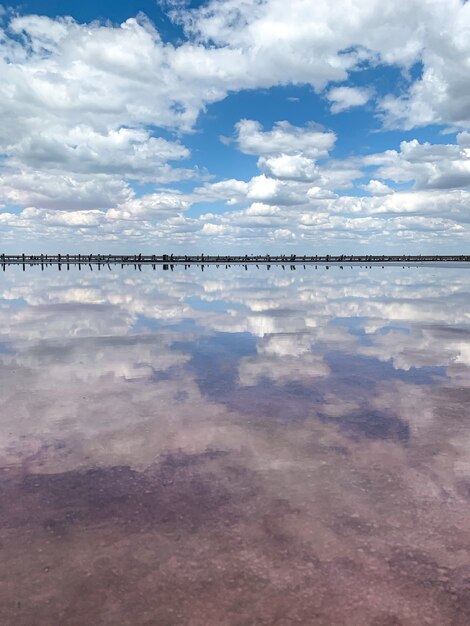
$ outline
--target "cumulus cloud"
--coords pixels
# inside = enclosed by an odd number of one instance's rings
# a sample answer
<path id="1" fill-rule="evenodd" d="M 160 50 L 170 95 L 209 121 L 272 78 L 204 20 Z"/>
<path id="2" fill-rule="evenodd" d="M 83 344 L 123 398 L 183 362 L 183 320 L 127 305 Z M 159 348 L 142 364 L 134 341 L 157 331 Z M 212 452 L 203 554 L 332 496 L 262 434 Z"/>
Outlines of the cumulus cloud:
<path id="1" fill-rule="evenodd" d="M 460 147 L 465 148 L 470 148 L 470 133 L 468 132 L 462 132 L 457 135 L 457 142 Z"/>
<path id="2" fill-rule="evenodd" d="M 44 209 L 87 210 L 113 206 L 131 197 L 130 181 L 162 183 L 199 176 L 197 171 L 175 167 L 172 162 L 184 160 L 190 156 L 189 150 L 178 140 L 164 138 L 154 129 L 165 127 L 191 128 L 205 98 L 190 107 L 181 101 L 174 88 L 181 79 L 168 66 L 168 57 L 175 49 L 165 46 L 153 25 L 144 16 L 128 20 L 119 27 L 94 23 L 82 26 L 70 18 L 53 19 L 40 16 L 15 16 L 7 24 L 0 37 L 0 66 L 2 77 L 0 88 L 0 114 L 8 123 L 0 127 L 0 153 L 3 157 L 0 185 L 0 201 L 23 206 L 33 205 Z M 178 89 L 180 94 L 189 94 L 188 89 Z"/>
<path id="3" fill-rule="evenodd" d="M 363 160 L 363 164 L 377 167 L 375 173 L 378 178 L 387 179 L 397 182 L 414 181 L 416 189 L 462 189 L 470 186 L 470 149 L 465 146 L 465 135 L 461 134 L 458 144 L 432 144 L 428 142 L 422 143 L 415 139 L 401 142 L 399 151 L 389 150 L 380 154 L 367 156 Z"/>
<path id="4" fill-rule="evenodd" d="M 117 175 L 142 181 L 146 180 L 164 182 L 186 177 L 192 173 L 173 171 L 166 162 L 189 158 L 189 150 L 176 141 L 171 142 L 160 137 L 152 137 L 147 130 L 124 128 L 112 129 L 105 133 L 98 133 L 89 127 L 75 126 L 71 128 L 58 127 L 45 129 L 39 134 L 28 135 L 8 147 L 9 162 L 12 167 L 24 165 L 35 169 L 44 168 L 79 173 Z"/>
<path id="5" fill-rule="evenodd" d="M 202 41 L 240 52 L 250 60 L 251 76 L 257 78 L 259 86 L 288 83 L 306 83 L 321 91 L 328 83 L 345 81 L 352 70 L 382 63 L 402 67 L 406 71 L 422 63 L 422 75 L 415 81 L 409 81 L 404 93 L 398 96 L 391 94 L 382 99 L 381 107 L 388 125 L 399 125 L 409 128 L 431 123 L 457 124 L 467 126 L 470 122 L 470 104 L 466 66 L 470 51 L 467 32 L 470 21 L 470 6 L 462 0 L 412 0 L 404 6 L 390 1 L 369 0 L 354 6 L 345 0 L 333 3 L 323 0 L 312 3 L 296 0 L 287 4 L 281 0 L 223 0 L 213 0 L 200 8 L 178 14 L 188 33 Z M 350 103 L 345 92 L 339 92 L 338 103 L 339 108 Z"/>
<path id="6" fill-rule="evenodd" d="M 385 62 L 411 65 L 419 53 L 422 40 L 420 21 L 427 14 L 434 19 L 444 12 L 444 5 L 438 11 L 414 1 L 400 8 L 391 3 L 387 8 L 387 20 L 384 20 L 383 3 L 373 0 L 353 6 L 344 0 L 333 4 L 325 0 L 311 3 L 295 0 L 287 5 L 281 0 L 269 0 L 262 2 L 255 0 L 214 0 L 191 12 L 183 12 L 178 15 L 188 33 L 202 41 L 243 51 L 250 61 L 258 80 L 263 86 L 275 76 L 277 82 L 309 83 L 319 90 L 328 82 L 345 80 L 348 72 L 365 60 L 380 56 Z"/>
<path id="7" fill-rule="evenodd" d="M 335 133 L 327 131 L 315 123 L 311 123 L 304 128 L 294 126 L 286 121 L 280 121 L 275 123 L 271 131 L 263 131 L 261 124 L 253 120 L 242 119 L 236 125 L 236 142 L 240 151 L 247 154 L 262 155 L 301 155 L 315 159 L 325 157 L 333 147 L 336 139 Z"/>
<path id="8" fill-rule="evenodd" d="M 363 189 L 368 192 L 372 195 L 386 195 L 393 192 L 393 191 L 389 186 L 378 180 L 371 179 L 367 185 L 363 185 Z"/>
<path id="9" fill-rule="evenodd" d="M 309 246 L 320 241 L 325 253 L 330 245 L 341 245 L 342 249 L 362 244 L 395 251 L 408 247 L 410 241 L 434 248 L 446 241 L 457 247 L 470 240 L 468 221 L 468 191 L 462 190 L 424 188 L 406 191 L 395 189 L 375 178 L 357 187 L 370 193 L 366 196 L 334 193 L 333 189 L 349 184 L 362 174 L 357 163 L 329 161 L 318 167 L 318 178 L 314 181 L 285 178 L 285 172 L 257 175 L 246 181 L 231 179 L 214 183 L 206 183 L 193 192 L 184 194 L 170 189 L 136 198 L 132 195 L 106 210 L 61 211 L 57 209 L 41 210 L 31 207 L 18 214 L 5 213 L 0 221 L 8 232 L 20 232 L 23 238 L 44 236 L 53 231 L 56 236 L 66 236 L 67 231 L 75 231 L 82 241 L 120 241 L 128 239 L 140 244 L 153 245 L 158 240 L 186 246 L 213 246 L 216 252 L 222 243 L 239 251 L 253 241 L 261 242 L 265 248 L 267 240 L 271 249 L 284 245 Z M 438 163 L 446 163 L 445 156 L 449 146 L 423 146 L 410 142 L 400 152 L 388 151 L 361 159 L 362 166 L 376 169 L 376 174 L 388 180 L 401 180 L 409 167 L 429 168 L 432 162 L 435 171 Z M 230 206 L 225 211 L 189 216 L 186 211 L 192 206 L 221 202 Z M 407 154 L 406 162 L 400 153 Z"/>
<path id="10" fill-rule="evenodd" d="M 262 157 L 258 160 L 258 167 L 265 173 L 276 178 L 281 179 L 299 181 L 314 181 L 319 179 L 321 175 L 319 169 L 314 160 L 300 154 L 292 155 L 286 154 L 282 154 L 278 156 Z"/>
<path id="11" fill-rule="evenodd" d="M 184 196 L 174 190 L 170 190 L 151 194 L 147 194 L 138 198 L 133 198 L 119 205 L 118 207 L 109 209 L 106 213 L 107 220 L 133 220 L 145 217 L 161 218 L 174 216 L 175 214 L 183 212 L 189 208 L 190 204 Z"/>
<path id="12" fill-rule="evenodd" d="M 72 19 L 3 14 L 0 38 L 0 116 L 9 122 L 0 127 L 0 197 L 2 237 L 12 240 L 20 233 L 25 240 L 78 233 L 87 241 L 130 239 L 141 243 L 170 238 L 173 242 L 196 245 L 199 236 L 228 242 L 281 239 L 287 243 L 324 237 L 325 241 L 353 241 L 362 246 L 379 240 L 381 234 L 396 245 L 416 237 L 416 241 L 468 240 L 467 190 L 470 184 L 469 133 L 462 129 L 455 144 L 438 145 L 411 140 L 401 144 L 399 149 L 339 161 L 331 157 L 337 138 L 335 133 L 314 123 L 296 126 L 283 119 L 264 129 L 258 120 L 240 119 L 231 145 L 244 154 L 256 156 L 258 171 L 246 180 L 231 179 L 204 184 L 184 193 L 160 185 L 200 177 L 200 170 L 185 166 L 190 154 L 182 135 L 193 131 L 199 115 L 209 105 L 236 91 L 286 85 L 311 85 L 337 112 L 367 103 L 374 92 L 369 88 L 342 84 L 363 68 L 393 66 L 402 72 L 402 80 L 392 95 L 382 97 L 379 104 L 385 125 L 410 127 L 437 122 L 464 129 L 470 122 L 467 76 L 469 4 L 458 0 L 411 0 L 404 6 L 372 0 L 353 6 L 347 0 L 314 2 L 270 0 L 216 0 L 190 11 L 185 3 L 171 2 L 171 17 L 185 28 L 186 38 L 177 44 L 165 42 L 154 25 L 143 14 L 117 25 L 100 23 L 80 24 Z M 185 214 L 193 204 L 224 204 L 225 216 L 220 211 Z M 146 183 L 145 192 L 135 191 L 138 183 Z"/>
<path id="13" fill-rule="evenodd" d="M 119 177 L 102 174 L 75 174 L 46 172 L 39 170 L 25 169 L 27 170 L 8 171 L 0 174 L 0 188 L 4 201 L 14 205 L 25 206 L 33 206 L 44 209 L 73 210 L 87 210 L 114 206 L 131 198 L 133 193 L 128 184 Z"/>
<path id="14" fill-rule="evenodd" d="M 305 200 L 302 186 L 299 186 L 292 182 L 283 180 L 275 177 L 262 174 L 253 177 L 248 181 L 242 181 L 231 179 L 215 183 L 207 183 L 202 187 L 196 189 L 193 196 L 193 202 L 213 202 L 222 200 L 231 205 L 241 204 L 247 201 L 287 205 L 302 204 Z"/>
<path id="15" fill-rule="evenodd" d="M 365 105 L 369 101 L 372 95 L 371 89 L 345 86 L 341 86 L 339 87 L 335 87 L 329 90 L 326 95 L 327 99 L 331 102 L 331 112 L 335 114 L 345 111 L 353 107 Z"/>
<path id="16" fill-rule="evenodd" d="M 470 123 L 470 96 L 468 90 L 468 63 L 470 56 L 470 45 L 468 35 L 468 29 L 470 22 L 470 4 L 461 0 L 451 0 L 447 2 L 424 2 L 424 16 L 426 28 L 420 28 L 424 36 L 420 44 L 422 48 L 419 59 L 422 63 L 422 73 L 420 78 L 412 83 L 407 93 L 397 97 L 390 95 L 383 99 L 382 108 L 387 125 L 397 125 L 408 128 L 436 123 L 468 127 Z"/>

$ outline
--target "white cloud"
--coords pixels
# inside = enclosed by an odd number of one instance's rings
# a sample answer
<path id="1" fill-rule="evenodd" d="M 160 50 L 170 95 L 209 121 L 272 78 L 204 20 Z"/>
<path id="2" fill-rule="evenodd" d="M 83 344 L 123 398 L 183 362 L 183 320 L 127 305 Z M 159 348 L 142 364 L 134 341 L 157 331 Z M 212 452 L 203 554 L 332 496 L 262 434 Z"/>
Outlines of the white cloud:
<path id="1" fill-rule="evenodd" d="M 132 188 L 133 181 L 164 184 L 197 176 L 200 171 L 183 167 L 190 155 L 179 134 L 192 131 L 200 112 L 229 93 L 251 88 L 309 84 L 324 95 L 336 111 L 363 104 L 371 94 L 369 87 L 329 86 L 349 79 L 351 70 L 391 63 L 403 72 L 402 93 L 381 101 L 386 124 L 411 126 L 437 122 L 459 127 L 470 123 L 467 68 L 470 51 L 467 34 L 470 5 L 459 0 L 410 0 L 406 6 L 375 0 L 360 3 L 292 0 L 288 5 L 281 0 L 218 0 L 192 11 L 176 7 L 189 38 L 178 45 L 164 42 L 155 27 L 143 15 L 117 26 L 97 23 L 79 24 L 70 18 L 53 19 L 39 16 L 3 17 L 0 38 L 0 116 L 9 122 L 0 126 L 0 206 L 8 212 L 2 215 L 2 237 L 44 238 L 79 232 L 85 239 L 153 242 L 156 238 L 196 245 L 207 218 L 208 228 L 226 240 L 286 237 L 286 242 L 317 237 L 367 243 L 378 241 L 380 234 L 396 244 L 414 237 L 424 242 L 453 236 L 455 244 L 468 239 L 468 188 L 470 184 L 469 132 L 460 132 L 456 144 L 436 145 L 414 141 L 403 142 L 399 149 L 340 162 L 329 157 L 336 140 L 336 134 L 313 123 L 300 127 L 281 120 L 265 130 L 258 121 L 244 119 L 237 123 L 234 142 L 242 153 L 258 156 L 259 174 L 245 180 L 231 179 L 203 185 L 185 194 L 169 188 L 137 195 Z M 239 209 L 208 217 L 184 216 L 192 204 L 219 202 Z M 422 76 L 413 82 L 410 78 L 422 62 Z M 361 189 L 374 197 L 357 197 Z M 414 184 L 414 191 L 396 191 Z M 32 208 L 17 215 L 17 208 Z"/>
<path id="2" fill-rule="evenodd" d="M 46 128 L 39 133 L 26 136 L 7 147 L 10 168 L 22 167 L 80 174 L 100 174 L 115 175 L 140 181 L 165 182 L 193 176 L 194 172 L 186 170 L 173 169 L 166 162 L 189 158 L 189 150 L 178 142 L 173 142 L 157 137 L 152 137 L 149 132 L 142 129 L 119 128 L 110 130 L 106 133 L 98 133 L 88 126 L 77 126 L 70 128 L 58 127 Z"/>
<path id="3" fill-rule="evenodd" d="M 372 95 L 371 89 L 354 87 L 341 86 L 339 87 L 335 87 L 329 90 L 326 95 L 327 99 L 332 102 L 331 109 L 332 113 L 336 114 L 357 106 L 361 106 L 367 103 L 370 99 Z"/>
<path id="4" fill-rule="evenodd" d="M 207 235 L 225 235 L 228 230 L 227 226 L 219 224 L 214 224 L 206 221 L 202 228 L 202 234 Z"/>
<path id="5" fill-rule="evenodd" d="M 121 204 L 115 208 L 109 209 L 106 213 L 107 220 L 132 220 L 152 217 L 157 218 L 171 217 L 178 213 L 184 212 L 189 208 L 190 204 L 184 196 L 174 191 L 164 191 L 157 193 L 144 195 L 139 198 L 133 198 Z"/>
<path id="6" fill-rule="evenodd" d="M 55 237 L 65 237 L 68 232 L 76 232 L 82 241 L 131 241 L 153 246 L 156 240 L 189 246 L 221 246 L 244 246 L 255 240 L 271 247 L 296 243 L 297 247 L 320 241 L 324 248 L 334 245 L 344 248 L 361 245 L 396 251 L 407 247 L 411 241 L 422 246 L 437 247 L 449 242 L 458 247 L 470 240 L 468 216 L 468 192 L 463 190 L 429 189 L 421 182 L 423 189 L 411 191 L 397 191 L 375 177 L 357 187 L 369 192 L 369 196 L 337 195 L 332 191 L 339 185 L 350 185 L 353 180 L 363 175 L 357 164 L 377 169 L 375 174 L 388 180 L 402 180 L 423 171 L 438 172 L 440 167 L 449 167 L 449 155 L 459 162 L 463 148 L 453 145 L 436 145 L 404 142 L 400 151 L 390 151 L 344 162 L 329 160 L 325 165 L 318 165 L 318 178 L 313 185 L 309 180 L 293 180 L 262 174 L 247 181 L 231 180 L 205 184 L 191 193 L 183 194 L 170 189 L 136 198 L 132 194 L 106 211 L 86 210 L 81 217 L 80 211 L 41 210 L 31 207 L 16 215 L 7 212 L 2 219 L 3 229 L 20 233 L 23 238 L 42 237 L 53 232 Z M 201 204 L 212 202 L 230 204 L 231 210 L 190 217 L 184 214 L 194 203 Z M 290 157 L 262 157 L 262 163 L 304 164 L 306 157 Z M 277 172 L 284 177 L 286 170 Z"/>
<path id="7" fill-rule="evenodd" d="M 133 194 L 127 183 L 119 177 L 102 174 L 71 174 L 46 172 L 27 169 L 0 174 L 0 192 L 6 202 L 21 206 L 33 206 L 46 209 L 73 210 L 82 209 L 86 210 L 113 206 L 131 198 Z"/>
<path id="8" fill-rule="evenodd" d="M 51 19 L 39 16 L 13 17 L 0 37 L 0 116 L 10 122 L 0 127 L 0 153 L 4 157 L 0 185 L 0 202 L 71 210 L 110 207 L 131 197 L 128 181 L 163 183 L 193 177 L 199 172 L 175 167 L 168 162 L 189 158 L 189 150 L 178 141 L 155 136 L 155 127 L 191 128 L 205 100 L 186 88 L 181 88 L 182 77 L 169 68 L 174 49 L 164 44 L 156 30 L 146 18 L 130 19 L 118 27 L 96 23 L 81 25 L 68 18 Z M 181 94 L 187 94 L 188 102 L 181 102 Z"/>
<path id="9" fill-rule="evenodd" d="M 310 200 L 320 200 L 336 198 L 336 194 L 331 191 L 322 188 L 317 186 L 313 186 L 308 189 L 306 196 Z"/>
<path id="10" fill-rule="evenodd" d="M 201 187 L 195 189 L 194 194 L 195 202 L 202 201 L 210 202 L 213 201 L 224 201 L 228 204 L 237 204 L 243 201 L 248 191 L 248 184 L 247 182 L 234 179 L 227 179 L 227 180 L 211 183 L 206 183 Z"/>
<path id="11" fill-rule="evenodd" d="M 378 180 L 371 179 L 368 184 L 361 187 L 372 195 L 378 195 L 376 196 L 386 195 L 393 192 L 393 191 L 389 186 Z"/>
<path id="12" fill-rule="evenodd" d="M 83 227 L 94 227 L 99 225 L 102 221 L 103 213 L 97 210 L 92 210 L 90 211 L 56 211 L 49 213 L 43 214 L 43 218 L 46 224 L 62 226 Z"/>
<path id="13" fill-rule="evenodd" d="M 250 180 L 248 186 L 247 199 L 251 201 L 256 201 L 268 203 L 287 205 L 303 203 L 304 199 L 302 195 L 296 193 L 295 187 L 285 182 L 272 178 L 270 178 L 262 174 L 262 175 L 254 177 Z"/>
<path id="14" fill-rule="evenodd" d="M 421 143 L 417 140 L 403 141 L 400 145 L 400 151 L 390 150 L 383 153 L 366 157 L 361 161 L 366 165 L 371 165 L 379 167 L 374 174 L 379 178 L 392 180 L 396 182 L 415 181 L 416 189 L 462 189 L 470 186 L 470 149 L 465 146 L 465 135 L 462 133 L 459 140 L 460 144 L 441 144 Z"/>
<path id="15" fill-rule="evenodd" d="M 460 147 L 465 148 L 470 148 L 470 133 L 468 132 L 462 132 L 457 135 L 457 142 Z"/>
<path id="16" fill-rule="evenodd" d="M 470 5 L 460 0 L 433 0 L 416 9 L 422 13 L 422 35 L 420 59 L 423 65 L 421 77 L 413 83 L 407 93 L 398 97 L 389 96 L 383 99 L 382 106 L 388 125 L 400 125 L 406 128 L 436 123 L 441 124 L 452 124 L 465 127 L 470 126 L 470 94 L 468 88 L 468 65 L 470 57 L 470 40 L 468 33 L 470 22 Z"/>
<path id="17" fill-rule="evenodd" d="M 227 204 L 232 205 L 242 204 L 247 201 L 252 202 L 263 202 L 269 204 L 295 205 L 304 202 L 305 198 L 302 185 L 262 174 L 252 177 L 248 182 L 231 179 L 215 183 L 207 183 L 202 187 L 196 189 L 192 197 L 193 202 L 210 202 L 223 201 Z"/>
<path id="18" fill-rule="evenodd" d="M 311 84 L 318 92 L 329 83 L 345 81 L 351 71 L 362 66 L 383 64 L 401 67 L 406 71 L 421 62 L 423 67 L 422 75 L 399 97 L 390 95 L 381 102 L 388 125 L 402 125 L 408 128 L 436 122 L 468 126 L 470 122 L 470 103 L 467 66 L 470 50 L 468 31 L 470 20 L 470 4 L 461 0 L 411 0 L 404 5 L 391 1 L 369 0 L 353 5 L 346 0 L 331 3 L 327 0 L 312 2 L 293 0 L 287 4 L 282 0 L 213 0 L 199 9 L 179 14 L 189 33 L 203 42 L 209 42 L 240 53 L 240 58 L 249 59 L 250 74 L 260 87 L 276 84 Z M 346 95 L 338 99 L 339 108 L 348 103 Z"/>
<path id="19" fill-rule="evenodd" d="M 320 172 L 313 159 L 307 157 L 300 154 L 293 155 L 285 154 L 278 155 L 280 156 L 262 157 L 258 160 L 258 168 L 266 174 L 279 179 L 305 181 L 316 181 L 320 176 Z"/>
<path id="20" fill-rule="evenodd" d="M 263 131 L 260 123 L 253 120 L 242 119 L 236 125 L 236 141 L 240 151 L 247 154 L 262 155 L 301 155 L 314 159 L 326 157 L 334 145 L 336 137 L 333 132 L 325 130 L 315 123 L 311 123 L 304 128 L 294 126 L 286 121 L 280 121 L 275 123 L 271 131 Z"/>
<path id="21" fill-rule="evenodd" d="M 292 231 L 292 230 L 285 228 L 281 228 L 279 229 L 275 229 L 273 233 L 274 238 L 283 240 L 286 239 L 295 239 L 295 235 Z"/>
<path id="22" fill-rule="evenodd" d="M 422 40 L 421 22 L 427 13 L 433 20 L 445 12 L 444 5 L 435 10 L 430 3 L 409 2 L 405 7 L 389 3 L 385 20 L 383 2 L 372 0 L 354 5 L 344 0 L 334 3 L 323 0 L 307 3 L 302 0 L 294 0 L 288 4 L 280 0 L 269 0 L 262 2 L 255 0 L 213 0 L 207 4 L 190 12 L 181 12 L 180 17 L 189 32 L 203 41 L 243 51 L 262 86 L 274 78 L 279 82 L 310 83 L 317 89 L 322 89 L 327 82 L 345 80 L 348 71 L 364 60 L 380 55 L 385 62 L 409 65 L 418 57 Z"/>

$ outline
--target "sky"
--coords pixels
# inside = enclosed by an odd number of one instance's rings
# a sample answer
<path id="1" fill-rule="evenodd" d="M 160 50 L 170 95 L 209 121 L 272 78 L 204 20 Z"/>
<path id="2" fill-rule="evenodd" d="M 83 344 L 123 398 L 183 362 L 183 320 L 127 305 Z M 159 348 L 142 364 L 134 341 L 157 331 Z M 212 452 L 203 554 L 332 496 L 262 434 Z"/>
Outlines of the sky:
<path id="1" fill-rule="evenodd" d="M 470 4 L 461 0 L 335 0 L 210 0 L 78 1 L 36 0 L 0 5 L 0 247 L 2 252 L 219 253 L 404 253 L 469 254 L 470 245 Z"/>

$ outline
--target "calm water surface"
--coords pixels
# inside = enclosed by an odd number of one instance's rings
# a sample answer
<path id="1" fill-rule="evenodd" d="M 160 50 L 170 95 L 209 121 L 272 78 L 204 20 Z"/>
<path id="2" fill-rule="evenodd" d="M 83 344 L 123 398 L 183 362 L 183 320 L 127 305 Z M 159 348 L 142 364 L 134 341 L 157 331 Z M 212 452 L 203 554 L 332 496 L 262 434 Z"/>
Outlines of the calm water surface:
<path id="1" fill-rule="evenodd" d="M 9 267 L 0 277 L 0 622 L 4 626 L 250 626 L 254 625 L 469 626 L 470 616 L 470 270 L 460 267 L 305 269 L 257 268 L 151 270 L 117 269 L 57 271 Z"/>

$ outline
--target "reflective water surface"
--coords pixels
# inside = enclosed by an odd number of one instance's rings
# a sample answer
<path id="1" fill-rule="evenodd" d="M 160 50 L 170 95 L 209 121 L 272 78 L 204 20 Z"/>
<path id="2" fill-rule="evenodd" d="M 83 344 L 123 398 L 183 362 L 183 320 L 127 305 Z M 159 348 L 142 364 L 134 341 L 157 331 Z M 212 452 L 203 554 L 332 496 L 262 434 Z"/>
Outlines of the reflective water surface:
<path id="1" fill-rule="evenodd" d="M 247 268 L 161 271 L 105 268 L 98 272 L 9 268 L 0 277 L 0 623 L 5 626 L 106 625 L 190 626 L 313 625 L 393 626 L 404 625 L 468 626 L 470 618 L 470 269 L 456 267 L 320 268 Z"/>

